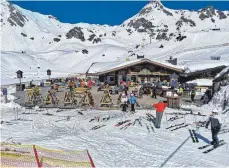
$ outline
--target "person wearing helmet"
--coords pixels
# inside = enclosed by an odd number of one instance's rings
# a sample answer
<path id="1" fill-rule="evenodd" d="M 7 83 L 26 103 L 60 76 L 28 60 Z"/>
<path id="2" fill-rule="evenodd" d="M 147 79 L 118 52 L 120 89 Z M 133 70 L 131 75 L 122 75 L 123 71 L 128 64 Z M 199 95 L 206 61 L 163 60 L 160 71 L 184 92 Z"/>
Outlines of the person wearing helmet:
<path id="1" fill-rule="evenodd" d="M 206 128 L 208 128 L 208 126 L 211 122 L 211 130 L 212 136 L 212 140 L 211 144 L 215 146 L 213 147 L 217 147 L 219 144 L 218 134 L 221 128 L 222 123 L 221 120 L 220 115 L 219 117 L 218 112 L 217 110 L 213 110 L 211 115 L 209 117 L 206 124 Z"/>

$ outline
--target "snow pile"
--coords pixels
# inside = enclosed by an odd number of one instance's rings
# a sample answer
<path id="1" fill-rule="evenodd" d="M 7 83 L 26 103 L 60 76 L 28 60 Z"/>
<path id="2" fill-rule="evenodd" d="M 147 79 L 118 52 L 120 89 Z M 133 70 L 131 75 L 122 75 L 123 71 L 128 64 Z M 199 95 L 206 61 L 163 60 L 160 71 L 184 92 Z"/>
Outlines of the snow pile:
<path id="1" fill-rule="evenodd" d="M 14 100 L 15 100 L 15 96 L 11 95 L 16 92 L 16 87 L 12 85 L 8 85 L 10 86 L 4 87 L 4 88 L 7 88 L 8 93 L 7 97 L 8 101 L 9 102 L 5 103 L 5 98 L 2 93 L 2 90 L 1 91 L 1 97 L 0 110 L 5 109 L 21 108 L 21 106 L 20 105 L 15 103 Z M 1 88 L 2 89 L 3 87 Z"/>
<path id="2" fill-rule="evenodd" d="M 217 94 L 216 92 L 210 103 L 201 107 L 204 111 L 205 110 L 209 111 L 210 114 L 212 111 L 212 110 L 216 110 L 220 112 L 221 113 L 226 113 L 229 108 L 229 85 L 226 86 L 222 87 L 221 88 L 219 92 L 218 90 Z M 224 109 L 225 99 L 226 101 L 226 106 Z"/>
<path id="3" fill-rule="evenodd" d="M 212 79 L 198 79 L 190 81 L 189 81 L 186 83 L 192 84 L 196 84 L 198 86 L 212 86 Z"/>

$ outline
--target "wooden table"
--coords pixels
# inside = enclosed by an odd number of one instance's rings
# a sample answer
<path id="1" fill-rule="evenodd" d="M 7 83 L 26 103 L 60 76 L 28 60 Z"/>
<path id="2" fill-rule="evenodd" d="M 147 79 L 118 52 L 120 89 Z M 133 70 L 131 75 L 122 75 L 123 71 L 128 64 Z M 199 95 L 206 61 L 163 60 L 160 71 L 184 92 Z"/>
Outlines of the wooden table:
<path id="1" fill-rule="evenodd" d="M 180 106 L 180 97 L 178 96 L 174 97 L 176 96 L 167 96 L 167 101 L 169 109 L 170 108 L 178 108 L 179 110 Z"/>

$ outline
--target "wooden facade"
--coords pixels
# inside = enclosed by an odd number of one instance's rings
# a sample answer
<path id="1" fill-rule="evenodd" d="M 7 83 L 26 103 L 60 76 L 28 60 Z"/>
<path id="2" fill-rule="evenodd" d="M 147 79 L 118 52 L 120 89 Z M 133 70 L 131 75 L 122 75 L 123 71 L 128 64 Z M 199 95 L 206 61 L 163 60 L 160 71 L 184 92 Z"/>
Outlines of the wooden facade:
<path id="1" fill-rule="evenodd" d="M 99 77 L 100 82 L 105 82 L 105 81 L 112 85 L 116 84 L 120 84 L 120 81 L 131 81 L 136 82 L 143 83 L 146 81 L 152 82 L 163 81 L 168 81 L 168 83 L 170 79 L 169 76 L 174 73 L 179 74 L 184 72 L 181 69 L 172 67 L 145 59 L 144 60 L 137 62 L 133 64 L 126 64 L 128 65 L 118 67 L 101 72 L 97 73 L 97 77 L 98 75 Z"/>

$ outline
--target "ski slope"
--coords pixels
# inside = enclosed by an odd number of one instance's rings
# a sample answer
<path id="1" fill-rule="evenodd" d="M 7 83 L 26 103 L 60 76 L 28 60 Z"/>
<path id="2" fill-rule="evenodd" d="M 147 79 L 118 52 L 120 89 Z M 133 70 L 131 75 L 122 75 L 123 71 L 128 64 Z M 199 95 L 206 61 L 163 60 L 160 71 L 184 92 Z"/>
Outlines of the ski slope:
<path id="1" fill-rule="evenodd" d="M 93 62 L 97 62 L 126 61 L 126 59 L 135 60 L 138 55 L 143 55 L 147 58 L 163 62 L 171 56 L 178 59 L 178 65 L 189 72 L 222 65 L 228 65 L 229 61 L 229 48 L 228 44 L 229 40 L 229 11 L 220 11 L 216 9 L 206 8 L 197 11 L 177 10 L 169 9 L 163 6 L 160 1 L 153 1 L 148 4 L 137 14 L 123 22 L 123 24 L 115 26 L 80 23 L 73 24 L 63 23 L 53 16 L 49 15 L 45 15 L 27 10 L 4 0 L 0 3 L 2 19 L 1 26 L 1 37 L 2 41 L 1 46 L 1 81 L 2 85 L 15 83 L 16 71 L 20 69 L 24 72 L 24 81 L 46 78 L 46 70 L 51 68 L 53 77 L 60 77 L 78 73 L 85 73 Z M 211 18 L 200 19 L 200 13 L 213 12 Z M 221 56 L 221 61 L 211 61 L 210 56 Z M 178 35 L 187 37 L 180 41 L 177 39 Z M 165 32 L 165 37 L 157 38 Z M 154 33 L 150 41 L 150 34 Z M 158 48 L 163 44 L 164 48 Z M 82 51 L 87 49 L 88 53 Z M 221 18 L 221 14 L 226 18 Z"/>

